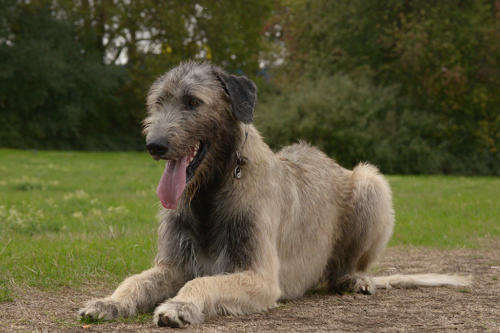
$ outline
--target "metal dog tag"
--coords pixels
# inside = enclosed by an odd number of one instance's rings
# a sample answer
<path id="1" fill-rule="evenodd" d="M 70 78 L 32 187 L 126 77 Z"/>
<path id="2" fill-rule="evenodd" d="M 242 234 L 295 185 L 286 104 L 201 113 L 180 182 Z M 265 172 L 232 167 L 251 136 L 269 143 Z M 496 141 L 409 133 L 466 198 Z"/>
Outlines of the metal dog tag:
<path id="1" fill-rule="evenodd" d="M 234 170 L 234 176 L 236 179 L 240 179 L 241 177 L 241 168 L 238 164 Z"/>

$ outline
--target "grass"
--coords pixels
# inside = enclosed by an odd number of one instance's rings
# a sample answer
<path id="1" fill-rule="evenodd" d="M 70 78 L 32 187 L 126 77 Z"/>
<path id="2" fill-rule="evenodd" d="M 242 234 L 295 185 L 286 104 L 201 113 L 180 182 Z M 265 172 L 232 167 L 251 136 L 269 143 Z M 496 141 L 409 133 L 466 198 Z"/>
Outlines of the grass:
<path id="1" fill-rule="evenodd" d="M 76 286 L 85 281 L 100 281 L 104 283 L 115 283 L 124 276 L 144 269 L 151 265 L 155 253 L 156 231 L 157 223 L 155 217 L 158 207 L 154 188 L 164 167 L 140 153 L 107 153 L 41 152 L 0 150 L 0 233 L 0 297 L 5 300 L 10 294 L 6 289 L 10 283 L 23 284 L 44 288 L 56 288 L 60 286 Z"/>
<path id="2" fill-rule="evenodd" d="M 482 237 L 495 237 L 500 236 L 500 178 L 488 177 L 417 176 L 388 176 L 393 191 L 396 216 L 396 223 L 394 233 L 390 245 L 413 245 L 445 248 L 458 247 L 476 247 Z"/>
<path id="3" fill-rule="evenodd" d="M 144 153 L 39 152 L 0 149 L 0 246 L 0 301 L 12 300 L 12 285 L 26 285 L 47 289 L 65 286 L 77 287 L 84 282 L 98 281 L 104 285 L 116 283 L 129 274 L 138 272 L 150 266 L 155 255 L 158 200 L 154 194 L 164 164 L 153 161 Z M 389 176 L 393 190 L 397 221 L 391 245 L 403 244 L 436 247 L 475 247 L 479 238 L 500 236 L 500 203 L 500 179 L 432 176 Z"/>

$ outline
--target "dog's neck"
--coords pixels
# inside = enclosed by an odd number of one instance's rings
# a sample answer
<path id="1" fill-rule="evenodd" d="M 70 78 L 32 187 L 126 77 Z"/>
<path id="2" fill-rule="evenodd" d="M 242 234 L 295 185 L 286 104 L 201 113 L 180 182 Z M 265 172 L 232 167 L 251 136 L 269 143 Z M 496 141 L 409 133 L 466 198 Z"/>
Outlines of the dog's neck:
<path id="1" fill-rule="evenodd" d="M 199 219 L 205 218 L 199 214 L 202 212 L 206 213 L 212 210 L 214 200 L 221 189 L 233 176 L 233 170 L 236 165 L 236 151 L 243 145 L 244 137 L 244 132 L 242 126 L 234 127 L 227 126 L 228 130 L 219 133 L 218 137 L 214 139 L 214 145 L 212 148 L 212 155 L 210 158 L 211 167 L 209 171 L 204 174 L 204 179 L 200 181 L 192 196 L 187 204 L 189 211 Z"/>
<path id="2" fill-rule="evenodd" d="M 205 217 L 200 215 L 201 211 L 205 213 L 212 210 L 214 201 L 217 195 L 227 182 L 243 182 L 248 181 L 248 177 L 252 177 L 252 166 L 258 164 L 269 163 L 268 158 L 269 154 L 264 154 L 269 148 L 253 125 L 246 125 L 240 124 L 235 130 L 230 133 L 223 133 L 223 137 L 219 138 L 219 144 L 213 157 L 220 164 L 216 167 L 212 168 L 203 182 L 201 182 L 188 204 L 189 209 L 194 216 L 200 219 Z M 241 178 L 237 178 L 234 173 L 237 166 L 237 152 L 245 161 L 244 165 L 240 165 L 241 171 Z M 219 162 L 224 161 L 224 163 Z"/>
<path id="3" fill-rule="evenodd" d="M 248 135 L 245 144 L 241 148 L 241 155 L 247 159 L 249 163 L 249 169 L 253 165 L 257 164 L 268 163 L 273 162 L 269 158 L 271 152 L 271 150 L 267 144 L 265 143 L 257 129 L 252 125 L 245 125 L 245 127 L 240 129 L 243 133 L 246 131 Z M 244 134 L 240 135 L 243 139 Z"/>

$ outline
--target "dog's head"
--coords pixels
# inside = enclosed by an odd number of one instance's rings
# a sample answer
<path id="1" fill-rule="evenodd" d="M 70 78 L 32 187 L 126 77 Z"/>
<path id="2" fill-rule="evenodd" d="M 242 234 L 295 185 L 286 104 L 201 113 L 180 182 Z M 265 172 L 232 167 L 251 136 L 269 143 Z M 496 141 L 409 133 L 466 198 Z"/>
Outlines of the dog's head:
<path id="1" fill-rule="evenodd" d="M 158 194 L 164 207 L 172 209 L 176 207 L 183 192 L 195 189 L 207 178 L 217 172 L 223 172 L 224 166 L 234 152 L 236 146 L 241 140 L 240 123 L 252 123 L 256 96 L 256 86 L 246 77 L 230 75 L 219 68 L 208 63 L 187 62 L 174 68 L 157 79 L 150 89 L 147 100 L 148 116 L 144 121 L 144 132 L 146 136 L 146 146 L 153 158 L 168 160 L 158 188 Z"/>

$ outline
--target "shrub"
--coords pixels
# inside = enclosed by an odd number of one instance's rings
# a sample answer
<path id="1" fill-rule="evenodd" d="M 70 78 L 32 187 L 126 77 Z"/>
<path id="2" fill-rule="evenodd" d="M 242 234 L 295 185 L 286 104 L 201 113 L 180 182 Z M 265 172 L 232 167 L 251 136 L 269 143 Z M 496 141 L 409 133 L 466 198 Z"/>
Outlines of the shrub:
<path id="1" fill-rule="evenodd" d="M 435 115 L 424 111 L 412 109 L 402 98 L 398 97 L 399 90 L 397 86 L 382 87 L 376 85 L 367 78 L 353 79 L 344 73 L 331 76 L 322 76 L 315 79 L 305 79 L 295 87 L 272 96 L 266 96 L 258 105 L 256 113 L 256 124 L 263 133 L 268 143 L 275 149 L 287 144 L 303 139 L 318 146 L 344 166 L 352 167 L 361 161 L 368 161 L 380 167 L 386 173 L 443 173 L 456 172 L 461 173 L 492 172 L 487 167 L 483 170 L 473 167 L 483 157 L 479 155 L 464 156 L 462 160 L 449 153 L 451 142 L 442 141 L 435 133 L 439 124 Z"/>

